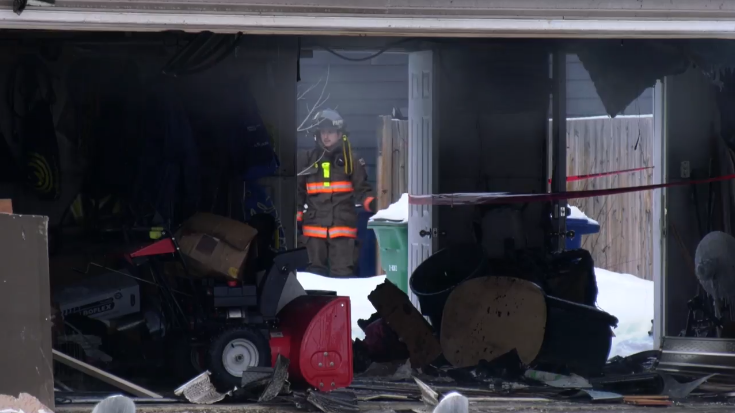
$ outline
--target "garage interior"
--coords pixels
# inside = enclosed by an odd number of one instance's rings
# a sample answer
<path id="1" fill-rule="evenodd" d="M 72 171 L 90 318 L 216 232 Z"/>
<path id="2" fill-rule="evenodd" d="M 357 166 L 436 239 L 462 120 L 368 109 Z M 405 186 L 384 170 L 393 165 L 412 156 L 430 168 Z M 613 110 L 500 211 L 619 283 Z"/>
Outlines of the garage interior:
<path id="1" fill-rule="evenodd" d="M 162 287 L 122 274 L 124 256 L 171 236 L 196 212 L 205 212 L 247 223 L 272 237 L 258 237 L 258 250 L 289 251 L 297 245 L 296 154 L 314 142 L 301 126 L 315 102 L 302 93 L 324 75 L 324 63 L 309 63 L 308 59 L 340 59 L 328 50 L 390 68 L 395 83 L 385 86 L 393 94 L 381 95 L 373 79 L 331 96 L 325 107 L 335 105 L 356 128 L 351 140 L 365 160 L 373 185 L 377 185 L 379 148 L 370 134 L 369 120 L 381 115 L 405 116 L 410 124 L 408 175 L 408 193 L 430 201 L 409 206 L 409 274 L 438 250 L 480 243 L 488 257 L 496 260 L 521 251 L 542 256 L 565 249 L 564 197 L 542 202 L 490 203 L 488 193 L 535 194 L 566 192 L 566 145 L 557 145 L 567 134 L 567 117 L 640 115 L 640 104 L 650 107 L 654 128 L 653 184 L 704 180 L 734 174 L 731 151 L 735 144 L 728 110 L 732 107 L 731 41 L 645 40 L 559 40 L 419 39 L 229 35 L 205 33 L 84 33 L 5 31 L 0 36 L 2 55 L 0 109 L 5 146 L 0 148 L 0 199 L 12 199 L 12 215 L 0 216 L 2 259 L 9 271 L 1 302 L 12 350 L 1 358 L 16 371 L 35 370 L 0 382 L 8 394 L 28 392 L 53 406 L 55 381 L 96 394 L 120 391 L 51 359 L 51 346 L 74 358 L 93 359 L 83 343 L 63 339 L 69 335 L 95 336 L 121 360 L 105 364 L 105 370 L 170 398 L 172 390 L 208 368 L 205 354 L 169 345 L 183 341 L 168 316 L 182 311 L 175 302 L 146 300 Z M 663 349 L 658 369 L 691 377 L 717 372 L 727 381 L 735 377 L 729 362 L 732 331 L 712 320 L 709 301 L 692 310 L 691 299 L 706 296 L 696 276 L 695 255 L 700 240 L 711 230 L 732 234 L 732 179 L 653 189 L 651 267 L 656 288 L 653 329 L 654 345 Z M 140 289 L 136 311 L 106 326 L 71 320 L 57 324 L 66 315 L 58 300 L 60 290 L 112 271 L 112 280 Z M 589 74 L 602 106 L 592 112 L 590 103 L 570 106 L 567 70 L 573 55 Z M 174 260 L 164 259 L 157 270 L 167 279 L 182 268 Z M 466 205 L 446 203 L 449 198 L 431 194 L 478 194 Z M 27 238 L 38 245 L 34 250 L 17 241 L 31 224 L 42 229 Z M 331 64 L 325 65 L 335 87 L 350 88 L 346 83 Z M 411 301 L 431 318 L 431 311 L 412 293 Z M 241 275 L 256 278 L 263 268 L 256 266 Z M 31 220 L 26 223 L 11 222 L 18 216 Z M 262 366 L 270 365 L 270 357 L 262 356 Z"/>

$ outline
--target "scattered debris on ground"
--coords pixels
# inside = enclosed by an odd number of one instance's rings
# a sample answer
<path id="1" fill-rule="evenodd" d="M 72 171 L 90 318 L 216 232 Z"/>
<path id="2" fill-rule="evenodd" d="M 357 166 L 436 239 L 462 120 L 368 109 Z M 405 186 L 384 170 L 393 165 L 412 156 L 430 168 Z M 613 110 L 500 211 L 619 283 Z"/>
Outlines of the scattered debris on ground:
<path id="1" fill-rule="evenodd" d="M 0 395 L 0 411 L 7 413 L 52 413 L 53 411 L 42 403 L 36 398 L 26 393 L 22 393 L 17 397 L 5 395 Z"/>
<path id="2" fill-rule="evenodd" d="M 219 393 L 211 382 L 210 379 L 210 371 L 205 371 L 190 381 L 186 383 L 174 391 L 175 395 L 184 397 L 190 402 L 196 404 L 213 404 L 218 402 L 224 400 L 226 396 L 232 393 Z"/>
<path id="3" fill-rule="evenodd" d="M 309 360 L 301 353 L 292 361 L 280 352 L 275 354 L 273 367 L 247 367 L 236 385 L 224 388 L 212 382 L 209 370 L 198 374 L 173 392 L 176 397 L 165 398 L 169 391 L 157 393 L 82 362 L 54 353 L 58 361 L 114 386 L 132 396 L 139 407 L 152 403 L 192 403 L 203 409 L 215 403 L 257 406 L 278 411 L 356 412 L 374 409 L 392 411 L 433 411 L 437 413 L 462 413 L 472 411 L 492 411 L 494 407 L 520 405 L 552 410 L 554 406 L 571 406 L 578 410 L 586 406 L 617 406 L 623 410 L 638 407 L 675 407 L 685 403 L 729 403 L 735 392 L 735 387 L 724 383 L 707 383 L 717 375 L 676 376 L 657 370 L 660 351 L 648 351 L 607 360 L 617 319 L 593 306 L 597 294 L 589 280 L 595 275 L 592 263 L 583 253 L 574 253 L 559 261 L 534 263 L 523 254 L 500 265 L 504 275 L 493 274 L 493 270 L 482 266 L 481 272 L 470 256 L 461 257 L 447 256 L 432 269 L 422 272 L 425 277 L 450 277 L 425 283 L 442 291 L 430 298 L 443 309 L 421 313 L 403 291 L 389 281 L 381 283 L 367 297 L 377 311 L 368 318 L 356 322 L 347 316 L 338 323 L 356 325 L 364 332 L 364 338 L 353 339 L 351 385 L 337 390 L 328 373 L 338 360 L 328 352 L 318 351 Z M 93 397 L 86 397 L 58 381 L 57 404 L 100 402 Z M 294 371 L 305 363 L 311 363 L 325 387 L 304 383 L 303 371 Z M 453 259 L 460 259 L 470 263 L 464 267 L 472 276 L 449 270 Z M 559 275 L 550 284 L 541 282 L 549 272 Z M 288 341 L 275 335 L 281 346 L 289 346 Z M 125 411 L 99 413 L 131 413 Z"/>

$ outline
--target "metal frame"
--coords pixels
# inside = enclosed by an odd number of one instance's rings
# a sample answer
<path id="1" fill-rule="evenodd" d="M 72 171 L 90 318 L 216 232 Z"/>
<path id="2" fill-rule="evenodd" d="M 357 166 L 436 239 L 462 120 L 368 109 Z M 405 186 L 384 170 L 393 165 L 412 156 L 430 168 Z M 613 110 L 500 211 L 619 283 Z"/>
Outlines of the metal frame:
<path id="1" fill-rule="evenodd" d="M 252 1 L 238 3 L 188 2 L 176 0 L 129 2 L 113 2 L 104 0 L 78 1 L 58 0 L 53 7 L 29 7 L 19 16 L 13 12 L 9 1 L 1 0 L 0 5 L 0 28 L 14 29 L 119 31 L 208 30 L 221 33 L 284 34 L 372 35 L 426 37 L 440 35 L 448 37 L 520 37 L 651 38 L 674 37 L 705 38 L 709 37 L 735 38 L 735 4 L 727 3 L 724 9 L 709 8 L 703 1 L 700 5 L 675 6 L 661 0 L 647 2 L 643 10 L 639 1 L 622 0 L 615 2 L 616 8 L 601 6 L 587 7 L 570 0 L 486 1 L 481 8 L 468 0 L 458 0 L 451 4 L 437 0 L 424 0 L 422 4 L 411 4 L 406 0 L 379 7 L 363 6 L 364 1 L 352 0 L 337 4 L 336 0 L 315 0 L 308 4 L 294 0 L 278 2 Z M 335 10 L 327 14 L 323 10 Z"/>
<path id="2" fill-rule="evenodd" d="M 551 189 L 552 193 L 566 193 L 566 160 L 567 152 L 566 137 L 567 133 L 566 128 L 566 60 L 567 54 L 562 50 L 556 50 L 552 58 L 553 64 L 552 73 L 553 77 L 552 122 L 552 178 Z M 563 251 L 566 243 L 566 212 L 567 200 L 559 200 L 551 203 L 551 222 L 550 247 L 551 251 Z"/>
<path id="3" fill-rule="evenodd" d="M 653 202 L 653 270 L 654 292 L 654 324 L 653 328 L 654 348 L 660 348 L 665 334 L 665 299 L 667 266 L 666 261 L 666 230 L 667 226 L 666 213 L 666 189 L 659 189 L 654 191 Z M 666 157 L 666 107 L 666 79 L 656 82 L 654 90 L 654 160 L 653 185 L 666 182 L 666 170 L 667 166 Z"/>
<path id="4" fill-rule="evenodd" d="M 701 376 L 715 373 L 719 375 L 713 380 L 735 382 L 735 340 L 729 339 L 705 338 L 664 337 L 662 341 L 662 355 L 656 370 L 672 373 L 676 375 Z"/>

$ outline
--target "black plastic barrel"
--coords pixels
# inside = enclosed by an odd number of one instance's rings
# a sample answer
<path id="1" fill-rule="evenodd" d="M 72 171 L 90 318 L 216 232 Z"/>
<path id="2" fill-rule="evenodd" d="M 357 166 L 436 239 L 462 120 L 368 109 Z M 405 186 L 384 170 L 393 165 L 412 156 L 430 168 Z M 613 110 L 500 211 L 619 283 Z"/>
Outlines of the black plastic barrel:
<path id="1" fill-rule="evenodd" d="M 417 267 L 410 278 L 409 285 L 412 292 L 418 297 L 421 310 L 423 315 L 428 316 L 436 332 L 440 331 L 443 310 L 448 297 L 455 287 L 465 281 L 478 276 L 484 275 L 487 263 L 486 257 L 483 248 L 476 244 L 460 244 L 443 249 L 434 254 Z"/>
<path id="2" fill-rule="evenodd" d="M 601 375 L 611 349 L 612 333 L 612 328 L 617 326 L 618 321 L 616 317 L 594 307 L 563 300 L 555 297 L 547 296 L 547 322 L 543 344 L 535 363 L 549 369 L 565 368 L 572 372 L 587 378 Z"/>

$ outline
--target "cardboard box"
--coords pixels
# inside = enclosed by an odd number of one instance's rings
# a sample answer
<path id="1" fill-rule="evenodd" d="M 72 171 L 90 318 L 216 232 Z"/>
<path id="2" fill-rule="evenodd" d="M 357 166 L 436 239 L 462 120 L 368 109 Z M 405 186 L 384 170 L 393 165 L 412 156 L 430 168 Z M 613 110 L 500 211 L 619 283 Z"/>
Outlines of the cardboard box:
<path id="1" fill-rule="evenodd" d="M 227 218 L 207 213 L 200 213 L 189 219 L 184 225 L 177 235 L 179 245 L 183 256 L 193 275 L 206 277 L 211 276 L 232 279 L 240 279 L 250 253 L 251 245 L 257 234 L 257 230 L 244 223 Z"/>
<path id="2" fill-rule="evenodd" d="M 108 321 L 126 315 L 140 312 L 140 288 L 136 280 L 126 275 L 115 273 L 109 273 L 94 277 L 63 289 L 54 295 L 54 300 L 58 305 L 63 315 L 74 314 L 80 314 L 92 318 L 104 321 Z"/>

